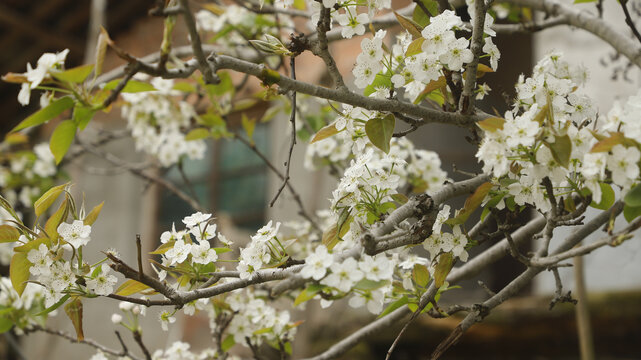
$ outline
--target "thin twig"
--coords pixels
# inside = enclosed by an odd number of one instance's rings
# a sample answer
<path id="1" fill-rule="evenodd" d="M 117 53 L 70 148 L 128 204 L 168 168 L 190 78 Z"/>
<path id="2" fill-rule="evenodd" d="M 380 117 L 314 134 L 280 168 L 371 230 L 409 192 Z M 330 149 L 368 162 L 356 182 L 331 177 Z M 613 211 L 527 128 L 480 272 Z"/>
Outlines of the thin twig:
<path id="1" fill-rule="evenodd" d="M 121 353 L 119 356 L 123 357 L 128 355 L 129 354 L 128 349 L 119 332 L 120 331 L 115 330 L 115 333 L 118 340 L 121 345 L 122 349 Z"/>
<path id="2" fill-rule="evenodd" d="M 273 199 L 271 201 L 269 205 L 273 208 L 273 206 L 283 190 L 287 185 L 290 179 L 290 173 L 291 159 L 294 147 L 296 143 L 296 91 L 293 91 L 292 96 L 291 105 L 292 107 L 290 116 L 291 136 L 288 155 L 287 161 L 285 163 L 286 170 L 282 185 L 279 188 Z M 291 72 L 291 77 L 294 81 L 296 79 L 295 66 L 295 56 L 291 56 L 290 62 Z"/>
<path id="3" fill-rule="evenodd" d="M 625 21 L 628 26 L 631 30 L 635 37 L 641 42 L 641 35 L 636 27 L 627 7 L 628 0 L 621 0 L 619 1 L 625 16 Z"/>
<path id="4" fill-rule="evenodd" d="M 142 252 L 142 247 L 140 234 L 137 234 L 136 237 L 137 258 L 138 265 L 138 269 L 141 280 L 144 273 L 143 271 Z"/>
<path id="5" fill-rule="evenodd" d="M 133 335 L 134 339 L 139 346 L 143 353 L 146 360 L 152 360 L 152 358 L 151 354 L 145 345 L 142 339 L 142 334 L 138 330 L 134 331 L 133 330 Z"/>
<path id="6" fill-rule="evenodd" d="M 473 60 L 467 64 L 465 82 L 460 100 L 458 106 L 459 111 L 463 114 L 468 114 L 474 112 L 474 90 L 476 86 L 476 80 L 477 68 L 482 50 L 482 46 L 484 30 L 484 26 L 486 13 L 485 0 L 476 0 L 474 3 L 475 12 L 470 49 L 473 54 Z"/>
<path id="7" fill-rule="evenodd" d="M 111 92 L 109 96 L 105 100 L 102 105 L 103 108 L 106 108 L 114 102 L 130 80 L 132 79 L 134 75 L 140 71 L 140 63 L 132 63 L 128 64 L 126 72 L 124 77 L 118 84 Z"/>
<path id="8" fill-rule="evenodd" d="M 195 56 L 199 64 L 199 68 L 203 75 L 206 84 L 214 84 L 219 82 L 220 80 L 213 72 L 211 67 L 206 58 L 202 47 L 200 37 L 197 30 L 195 20 L 189 6 L 189 0 L 180 0 L 181 6 L 183 9 L 183 16 L 186 25 L 189 31 L 192 49 Z"/>

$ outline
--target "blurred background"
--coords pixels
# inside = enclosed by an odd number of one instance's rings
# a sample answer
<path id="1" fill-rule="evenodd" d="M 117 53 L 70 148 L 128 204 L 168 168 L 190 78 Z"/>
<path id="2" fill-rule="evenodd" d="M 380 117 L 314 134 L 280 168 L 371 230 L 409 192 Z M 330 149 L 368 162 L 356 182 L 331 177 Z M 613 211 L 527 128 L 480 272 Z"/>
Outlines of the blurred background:
<path id="1" fill-rule="evenodd" d="M 71 49 L 66 63 L 67 68 L 91 62 L 98 24 L 103 24 L 118 46 L 139 57 L 158 51 L 162 38 L 162 19 L 146 14 L 154 5 L 153 0 L 0 0 L 0 73 L 25 71 L 27 62 L 34 64 L 42 53 Z M 193 211 L 185 203 L 119 168 L 87 154 L 66 164 L 77 195 L 85 194 L 86 203 L 92 206 L 105 200 L 103 211 L 93 230 L 89 254 L 108 248 L 117 248 L 127 263 L 135 263 L 135 235 L 140 234 L 148 251 L 157 246 L 159 234 Z M 555 288 L 552 273 L 544 272 L 519 296 L 495 310 L 483 323 L 475 325 L 444 357 L 450 359 L 579 359 L 574 305 L 559 304 L 550 312 L 548 306 Z M 200 202 L 215 214 L 228 237 L 241 244 L 268 220 L 285 221 L 298 217 L 289 194 L 284 193 L 272 209 L 267 204 L 281 183 L 255 154 L 233 141 L 211 141 L 205 160 L 185 162 L 184 169 Z M 639 70 L 631 68 L 598 38 L 579 30 L 558 27 L 531 35 L 520 34 L 497 37 L 497 43 L 502 53 L 498 72 L 484 75 L 493 92 L 479 105 L 486 111 L 503 113 L 514 94 L 513 86 L 519 74 L 528 75 L 537 60 L 550 51 L 563 51 L 570 62 L 585 64 L 591 74 L 586 91 L 595 100 L 601 113 L 607 113 L 614 101 L 636 93 L 640 83 Z M 610 359 L 641 359 L 641 241 L 635 238 L 616 248 L 606 248 L 585 257 L 585 277 L 596 358 Z M 307 318 L 295 340 L 295 358 L 318 353 L 373 319 L 372 315 L 352 309 L 340 302 L 327 311 L 321 311 L 317 301 L 310 301 L 305 308 L 294 312 L 292 319 Z M 410 136 L 417 146 L 439 152 L 445 169 L 453 180 L 465 178 L 452 167 L 471 172 L 480 170 L 474 156 L 475 148 L 465 140 L 467 133 L 447 126 L 425 126 Z M 14 338 L 0 337 L 0 359 L 78 359 L 90 357 L 96 351 L 85 345 L 75 345 L 49 335 L 34 334 L 18 339 L 20 350 L 10 345 Z M 205 316 L 181 317 L 168 333 L 161 330 L 152 308 L 145 320 L 143 337 L 150 349 L 163 348 L 175 340 L 188 341 L 196 349 L 206 347 L 210 340 L 208 320 Z M 459 322 L 461 318 L 433 319 L 424 315 L 411 326 L 394 354 L 393 359 L 427 359 L 432 350 Z M 488 295 L 475 281 L 482 280 L 491 290 L 498 291 L 525 268 L 509 256 L 475 278 L 462 283 L 462 288 L 448 292 L 441 302 L 470 305 L 485 299 Z M 336 179 L 322 172 L 310 172 L 302 167 L 305 144 L 298 143 L 294 153 L 291 180 L 309 210 L 325 209 Z M 85 302 L 85 335 L 113 348 L 119 348 L 110 319 L 118 304 L 109 298 Z M 258 148 L 269 156 L 274 164 L 282 164 L 286 157 L 289 143 L 287 117 L 283 116 L 268 123 L 258 125 L 254 137 Z M 17 101 L 18 85 L 0 82 L 0 135 L 4 135 L 27 115 L 37 110 L 37 101 L 24 108 Z M 345 359 L 381 359 L 403 324 L 399 325 L 377 334 L 345 355 Z M 350 80 L 352 67 L 360 49 L 360 38 L 332 44 L 330 48 L 344 77 Z M 322 61 L 305 52 L 297 60 L 299 79 L 321 84 L 328 82 Z M 146 159 L 135 151 L 131 139 L 123 138 L 104 145 L 104 149 L 125 160 L 136 163 Z M 117 110 L 96 117 L 84 137 L 96 132 L 123 129 L 125 125 Z M 615 1 L 604 1 L 604 18 L 627 34 L 620 7 Z M 70 323 L 62 313 L 51 319 L 49 326 L 74 333 Z M 562 268 L 561 273 L 565 290 L 575 290 L 573 268 Z M 187 44 L 187 34 L 179 17 L 174 37 L 174 46 Z M 158 174 L 188 189 L 176 168 Z M 107 70 L 124 64 L 109 51 L 104 65 Z M 36 128 L 37 136 L 46 142 L 54 126 Z M 269 107 L 269 103 L 258 103 L 250 111 L 258 116 Z M 393 1 L 395 9 L 408 5 L 408 1 Z M 456 10 L 465 19 L 467 15 L 465 7 Z M 193 10 L 205 1 L 192 1 Z M 594 5 L 585 4 L 586 11 L 594 11 Z M 132 349 L 136 347 L 131 339 L 125 339 Z M 232 117 L 231 122 L 239 126 L 240 120 Z M 398 33 L 399 27 L 388 30 Z"/>

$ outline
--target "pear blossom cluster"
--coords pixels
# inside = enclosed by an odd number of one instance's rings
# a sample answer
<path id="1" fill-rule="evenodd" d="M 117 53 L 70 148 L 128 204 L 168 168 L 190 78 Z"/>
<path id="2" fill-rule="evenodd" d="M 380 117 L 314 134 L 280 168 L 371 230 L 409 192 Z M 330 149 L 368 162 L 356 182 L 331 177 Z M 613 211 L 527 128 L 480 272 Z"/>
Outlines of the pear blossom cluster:
<path id="1" fill-rule="evenodd" d="M 241 344 L 248 346 L 246 339 L 249 338 L 253 345 L 259 345 L 265 342 L 275 341 L 287 342 L 293 340 L 296 333 L 296 325 L 291 322 L 291 314 L 286 310 L 279 310 L 267 304 L 264 298 L 267 294 L 258 290 L 246 289 L 240 289 L 232 292 L 226 296 L 224 301 L 229 307 L 226 312 L 233 313 L 233 317 L 226 331 L 234 340 L 236 344 Z M 213 331 L 219 325 L 215 321 L 215 313 L 212 309 L 209 314 L 210 316 L 210 325 Z"/>
<path id="2" fill-rule="evenodd" d="M 182 264 L 191 264 L 203 269 L 212 266 L 218 259 L 218 251 L 227 251 L 227 248 L 212 248 L 210 242 L 216 238 L 225 246 L 231 244 L 223 235 L 216 231 L 218 226 L 213 222 L 212 214 L 197 212 L 193 214 L 185 217 L 182 221 L 186 227 L 182 230 L 176 230 L 174 223 L 172 230 L 163 232 L 160 237 L 162 253 L 162 262 L 158 271 L 159 279 L 164 280 L 169 272 L 173 271 Z M 215 270 L 215 265 L 211 270 Z"/>
<path id="3" fill-rule="evenodd" d="M 379 30 L 372 39 L 366 38 L 361 41 L 362 52 L 358 55 L 353 72 L 355 79 L 355 85 L 359 88 L 365 88 L 370 85 L 378 87 L 377 92 L 369 96 L 377 96 L 388 97 L 391 89 L 404 89 L 404 96 L 414 102 L 430 82 L 438 80 L 443 75 L 445 70 L 457 72 L 463 70 L 464 65 L 473 60 L 473 55 L 469 47 L 471 42 L 465 38 L 457 38 L 454 30 L 462 30 L 464 25 L 461 19 L 451 10 L 446 10 L 442 13 L 431 18 L 430 24 L 421 30 L 421 38 L 413 39 L 409 32 L 405 32 L 398 35 L 389 55 L 385 54 L 383 43 L 386 34 L 384 30 Z M 493 43 L 491 38 L 497 34 L 490 28 L 494 20 L 492 16 L 487 13 L 484 31 L 486 35 L 484 42 L 483 50 L 490 58 L 490 63 L 493 70 L 497 70 L 500 53 L 497 47 Z M 489 92 L 489 87 L 484 87 L 479 90 L 480 97 Z M 376 76 L 389 79 L 389 82 L 375 82 Z"/>
<path id="4" fill-rule="evenodd" d="M 382 10 L 391 8 L 391 0 L 365 0 L 353 1 L 323 0 L 321 3 L 313 0 L 307 0 L 307 8 L 311 10 L 311 18 L 308 24 L 309 29 L 316 29 L 320 17 L 321 9 L 325 8 L 330 10 L 331 19 L 341 26 L 341 37 L 349 39 L 356 35 L 363 35 L 366 31 L 368 25 L 377 13 Z M 290 0 L 283 0 L 287 4 L 294 2 Z M 367 12 L 359 12 L 366 7 Z"/>
<path id="5" fill-rule="evenodd" d="M 22 82 L 21 89 L 18 95 L 18 100 L 21 105 L 25 106 L 30 103 L 31 91 L 35 89 L 44 82 L 51 79 L 51 74 L 63 70 L 65 59 L 69 52 L 69 48 L 57 53 L 45 53 L 38 59 L 36 68 L 33 68 L 30 63 L 27 63 L 27 71 L 23 75 L 26 81 Z M 45 92 L 41 101 L 47 102 L 47 96 Z"/>
<path id="6" fill-rule="evenodd" d="M 173 80 L 158 78 L 153 78 L 150 82 L 158 91 L 138 93 L 123 93 L 122 96 L 126 103 L 122 107 L 122 115 L 127 121 L 127 125 L 135 142 L 136 150 L 155 156 L 163 167 L 167 167 L 176 163 L 183 157 L 191 159 L 203 159 L 206 149 L 206 143 L 202 140 L 192 140 L 188 141 L 185 137 L 184 131 L 190 126 L 191 119 L 197 117 L 192 105 L 185 101 L 178 101 L 173 98 L 183 93 L 173 89 L 174 84 Z"/>
<path id="7" fill-rule="evenodd" d="M 45 305 L 49 307 L 59 301 L 63 296 L 71 291 L 77 291 L 81 293 L 100 295 L 110 295 L 118 279 L 111 273 L 111 268 L 104 263 L 95 265 L 91 272 L 85 274 L 77 263 L 64 258 L 65 251 L 71 250 L 73 255 L 90 241 L 91 226 L 85 225 L 79 220 L 75 220 L 71 224 L 63 222 L 58 226 L 57 231 L 61 241 L 48 243 L 44 242 L 36 243 L 36 239 L 30 239 L 21 234 L 19 241 L 24 244 L 34 243 L 33 248 L 27 252 L 27 259 L 31 264 L 29 271 L 38 283 L 44 287 Z M 78 285 L 77 278 L 84 278 L 84 285 Z"/>
<path id="8" fill-rule="evenodd" d="M 476 155 L 484 164 L 484 171 L 490 172 L 497 178 L 507 177 L 499 188 L 518 205 L 531 204 L 544 213 L 551 208 L 541 180 L 548 178 L 557 192 L 587 188 L 596 204 L 601 201 L 603 184 L 610 182 L 624 190 L 629 189 L 640 180 L 638 163 L 641 156 L 638 145 L 641 138 L 641 122 L 633 113 L 638 110 L 640 95 L 630 97 L 624 106 L 617 102 L 609 114 L 598 116 L 592 100 L 581 90 L 588 77 L 586 69 L 580 66 L 572 66 L 558 53 L 550 53 L 534 67 L 533 77 L 527 78 L 521 76 L 517 84 L 517 99 L 512 110 L 506 112 L 502 128 L 488 129 Z M 620 141 L 612 141 L 612 146 L 599 149 L 596 143 L 621 133 Z M 566 164 L 559 163 L 562 156 L 569 159 Z M 634 141 L 623 141 L 624 137 Z"/>
<path id="9" fill-rule="evenodd" d="M 279 229 L 282 223 L 278 222 L 275 224 L 270 220 L 266 225 L 259 229 L 255 235 L 251 236 L 251 240 L 249 244 L 241 249 L 237 269 L 239 271 L 241 279 L 248 279 L 258 270 L 269 267 L 273 265 L 277 265 L 287 254 L 285 245 L 279 239 Z"/>
<path id="10" fill-rule="evenodd" d="M 466 250 L 466 246 L 468 245 L 468 238 L 462 229 L 460 225 L 453 225 L 451 233 L 445 232 L 442 231 L 442 225 L 449 219 L 451 207 L 445 204 L 439 212 L 432 228 L 432 235 L 424 241 L 423 246 L 429 253 L 431 259 L 436 259 L 436 257 L 442 253 L 446 253 L 451 252 L 453 256 L 458 258 L 463 262 L 467 261 L 469 255 Z"/>

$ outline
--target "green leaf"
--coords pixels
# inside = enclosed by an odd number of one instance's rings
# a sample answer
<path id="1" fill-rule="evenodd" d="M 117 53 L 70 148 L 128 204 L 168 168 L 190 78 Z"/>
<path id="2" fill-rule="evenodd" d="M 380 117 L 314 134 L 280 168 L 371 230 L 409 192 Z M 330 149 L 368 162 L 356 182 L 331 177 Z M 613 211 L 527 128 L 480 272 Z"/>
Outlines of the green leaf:
<path id="1" fill-rule="evenodd" d="M 434 279 L 435 285 L 438 289 L 444 284 L 447 277 L 452 268 L 453 264 L 453 256 L 451 252 L 447 252 L 440 255 L 435 270 Z"/>
<path id="2" fill-rule="evenodd" d="M 412 41 L 409 45 L 405 54 L 407 57 L 419 54 L 422 52 L 422 44 L 424 43 L 425 39 L 426 38 L 421 37 Z"/>
<path id="3" fill-rule="evenodd" d="M 197 129 L 193 129 L 186 134 L 185 139 L 186 140 L 188 141 L 197 140 L 203 139 L 208 137 L 212 135 L 209 129 L 205 128 L 195 128 Z"/>
<path id="4" fill-rule="evenodd" d="M 104 200 L 103 202 L 96 206 L 87 214 L 83 220 L 84 225 L 93 225 L 99 215 L 104 204 Z"/>
<path id="5" fill-rule="evenodd" d="M 490 209 L 496 206 L 501 200 L 505 195 L 505 193 L 500 193 L 496 195 L 495 195 L 489 200 L 485 206 L 481 215 L 481 221 L 484 221 L 486 217 L 490 212 Z"/>
<path id="6" fill-rule="evenodd" d="M 11 260 L 10 267 L 10 279 L 13 287 L 19 295 L 23 295 L 22 294 L 25 288 L 29 279 L 30 273 L 29 269 L 33 265 L 27 258 L 27 253 L 21 252 L 15 252 Z"/>
<path id="7" fill-rule="evenodd" d="M 599 185 L 601 189 L 602 196 L 601 197 L 601 202 L 597 204 L 593 201 L 590 205 L 598 209 L 605 210 L 609 209 L 614 203 L 615 199 L 615 195 L 614 191 L 611 186 L 605 183 L 601 182 L 600 181 Z M 631 206 L 635 206 L 637 205 L 628 204 Z"/>
<path id="8" fill-rule="evenodd" d="M 310 143 L 313 143 L 324 139 L 332 136 L 338 133 L 339 132 L 336 128 L 333 123 L 331 124 L 326 126 L 322 128 L 317 132 L 313 138 Z"/>
<path id="9" fill-rule="evenodd" d="M 412 278 L 415 284 L 423 288 L 426 288 L 430 280 L 430 275 L 429 271 L 425 265 L 419 264 L 415 264 L 413 269 L 412 272 Z"/>
<path id="10" fill-rule="evenodd" d="M 398 12 L 394 12 L 395 15 L 398 21 L 402 27 L 410 33 L 413 37 L 417 39 L 422 37 L 421 32 L 423 30 L 422 27 L 413 20 L 406 17 L 397 13 Z"/>
<path id="11" fill-rule="evenodd" d="M 35 213 L 37 217 L 41 216 L 55 201 L 58 197 L 63 191 L 68 184 L 68 183 L 64 184 L 53 187 L 44 193 L 34 204 Z"/>
<path id="12" fill-rule="evenodd" d="M 440 97 L 442 98 L 442 93 L 439 91 L 434 91 L 441 89 L 447 85 L 447 81 L 444 76 L 440 76 L 438 79 L 430 81 L 425 87 L 414 102 L 414 104 L 418 104 L 426 98 L 426 97 L 435 101 L 442 105 L 445 99 L 436 100 L 433 95 L 436 93 L 440 93 Z"/>
<path id="13" fill-rule="evenodd" d="M 176 242 L 172 240 L 162 244 L 155 250 L 151 252 L 148 253 L 150 254 L 154 254 L 154 255 L 158 254 L 162 254 L 166 253 L 169 249 L 173 248 L 173 246 L 175 243 Z"/>
<path id="14" fill-rule="evenodd" d="M 68 201 L 63 201 L 60 205 L 57 211 L 46 221 L 45 226 L 45 231 L 48 237 L 54 240 L 58 238 L 58 234 L 57 229 L 60 224 L 67 218 L 68 212 Z"/>
<path id="15" fill-rule="evenodd" d="M 609 137 L 599 141 L 594 145 L 590 151 L 591 153 L 604 152 L 608 152 L 616 145 L 624 143 L 624 134 L 620 132 L 616 132 Z"/>
<path id="16" fill-rule="evenodd" d="M 410 200 L 404 194 L 398 193 L 396 194 L 391 195 L 391 196 L 392 199 L 400 204 L 404 204 L 408 202 Z"/>
<path id="17" fill-rule="evenodd" d="M 174 84 L 173 89 L 176 90 L 188 93 L 195 93 L 198 91 L 197 90 L 191 83 L 187 82 L 178 82 Z"/>
<path id="18" fill-rule="evenodd" d="M 77 128 L 75 123 L 71 120 L 65 120 L 58 125 L 54 131 L 51 137 L 50 142 L 50 149 L 54 156 L 56 164 L 60 163 L 64 157 L 64 156 L 73 142 L 76 132 Z"/>
<path id="19" fill-rule="evenodd" d="M 300 304 L 312 299 L 318 292 L 324 288 L 324 286 L 319 284 L 310 284 L 309 286 L 299 293 L 294 302 L 294 306 L 298 306 Z"/>
<path id="20" fill-rule="evenodd" d="M 372 144 L 386 153 L 389 153 L 390 147 L 390 143 L 393 133 L 395 125 L 395 117 L 391 113 L 382 118 L 379 117 L 368 120 L 365 126 L 365 131 L 369 139 Z"/>
<path id="21" fill-rule="evenodd" d="M 134 93 L 152 91 L 158 90 L 155 87 L 148 83 L 135 80 L 129 80 L 121 92 L 124 93 Z M 118 85 L 122 79 L 116 79 L 109 82 L 104 86 L 103 90 L 111 90 L 115 89 Z"/>
<path id="22" fill-rule="evenodd" d="M 368 291 L 375 290 L 380 288 L 388 284 L 390 282 L 387 280 L 375 281 L 367 279 L 363 279 L 356 283 L 354 287 L 361 290 Z"/>
<path id="23" fill-rule="evenodd" d="M 407 304 L 409 300 L 408 300 L 407 296 L 404 296 L 388 305 L 381 313 L 377 318 L 381 318 L 387 315 L 397 309 Z"/>
<path id="24" fill-rule="evenodd" d="M 462 224 L 466 222 L 469 217 L 480 205 L 492 188 L 493 184 L 489 182 L 485 182 L 477 188 L 473 194 L 467 198 L 464 207 L 455 218 L 451 219 L 445 222 L 451 225 Z"/>
<path id="25" fill-rule="evenodd" d="M 574 0 L 574 4 L 587 3 L 595 2 L 598 0 Z"/>
<path id="26" fill-rule="evenodd" d="M 58 302 L 36 314 L 34 315 L 37 316 L 43 316 L 55 310 L 61 306 L 63 304 L 70 298 L 70 294 L 65 294 Z"/>
<path id="27" fill-rule="evenodd" d="M 641 183 L 639 184 L 638 184 L 629 191 L 624 198 L 624 200 L 625 204 L 630 206 L 633 207 L 640 207 L 641 205 Z"/>
<path id="28" fill-rule="evenodd" d="M 561 136 L 559 135 L 555 135 L 555 140 L 553 143 L 543 142 L 550 150 L 554 159 L 562 166 L 566 169 L 569 165 L 572 148 L 572 142 L 569 136 L 566 134 Z"/>
<path id="29" fill-rule="evenodd" d="M 494 132 L 497 130 L 502 130 L 506 120 L 502 118 L 496 117 L 491 117 L 478 122 L 477 121 L 477 126 L 478 126 L 482 129 L 489 132 Z"/>
<path id="30" fill-rule="evenodd" d="M 52 72 L 51 75 L 55 78 L 61 81 L 71 83 L 78 84 L 84 82 L 94 68 L 94 64 L 87 64 L 63 71 L 64 72 Z"/>
<path id="31" fill-rule="evenodd" d="M 256 123 L 255 119 L 251 119 L 247 117 L 245 113 L 242 113 L 241 118 L 241 122 L 243 127 L 247 134 L 249 140 L 253 143 L 253 134 L 255 129 Z"/>
<path id="32" fill-rule="evenodd" d="M 66 110 L 71 108 L 74 104 L 74 100 L 70 97 L 62 97 L 52 102 L 46 107 L 40 110 L 28 117 L 15 127 L 11 132 L 15 132 L 26 128 L 42 124 L 56 117 L 62 113 Z"/>
<path id="33" fill-rule="evenodd" d="M 633 207 L 626 204 L 625 203 L 623 210 L 624 217 L 626 221 L 631 222 L 639 216 L 641 215 L 641 206 L 637 207 Z"/>
<path id="34" fill-rule="evenodd" d="M 0 225 L 0 243 L 4 243 L 13 242 L 17 241 L 20 236 L 20 235 L 19 231 L 15 228 L 9 225 Z"/>
<path id="35" fill-rule="evenodd" d="M 12 328 L 14 324 L 13 320 L 8 317 L 8 316 L 3 315 L 1 316 L 0 317 L 0 333 L 4 333 L 8 331 Z"/>
<path id="36" fill-rule="evenodd" d="M 96 111 L 95 109 L 81 105 L 79 102 L 74 108 L 72 118 L 74 122 L 80 130 L 84 130 L 93 117 Z"/>
<path id="37" fill-rule="evenodd" d="M 427 14 L 422 10 L 420 6 L 416 6 L 414 9 L 412 19 L 421 26 L 425 27 L 425 26 L 429 25 L 430 21 L 430 15 L 434 16 L 438 15 L 438 3 L 434 0 L 420 0 L 425 6 L 428 10 L 429 14 Z"/>
<path id="38" fill-rule="evenodd" d="M 221 349 L 223 352 L 227 352 L 229 350 L 235 345 L 235 341 L 233 335 L 228 335 L 223 341 L 221 345 Z"/>
<path id="39" fill-rule="evenodd" d="M 70 319 L 73 325 L 76 332 L 77 337 L 77 341 L 81 341 L 84 339 L 83 326 L 83 305 L 80 297 L 74 297 L 64 308 L 67 315 Z"/>
<path id="40" fill-rule="evenodd" d="M 107 48 L 108 46 L 109 38 L 108 34 L 105 29 L 101 27 L 101 30 L 97 41 L 95 55 L 96 63 L 95 67 L 94 78 L 100 75 L 102 71 L 103 66 Z"/>
<path id="41" fill-rule="evenodd" d="M 127 296 L 132 295 L 139 292 L 144 290 L 150 288 L 149 286 L 139 282 L 132 279 L 129 279 L 119 286 L 115 293 L 116 295 Z"/>
<path id="42" fill-rule="evenodd" d="M 36 249 L 41 245 L 39 244 L 44 244 L 48 247 L 50 248 L 52 244 L 50 239 L 46 237 L 41 237 L 39 238 L 28 242 L 23 245 L 18 246 L 14 248 L 14 252 L 19 252 L 27 254 L 30 250 Z"/>
<path id="43" fill-rule="evenodd" d="M 228 72 L 224 71 L 218 71 L 217 74 L 221 82 L 217 84 L 209 84 L 205 85 L 206 90 L 210 96 L 220 96 L 230 91 L 233 95 L 234 90 L 234 86 L 231 77 Z"/>
<path id="44" fill-rule="evenodd" d="M 217 247 L 213 248 L 217 254 L 221 254 L 226 253 L 232 251 L 232 249 L 227 247 Z"/>
<path id="45" fill-rule="evenodd" d="M 363 95 L 368 96 L 375 92 L 377 88 L 384 87 L 390 89 L 392 88 L 392 84 L 391 79 L 392 74 L 388 73 L 389 74 L 384 74 L 379 73 L 375 77 L 374 81 L 364 89 Z"/>

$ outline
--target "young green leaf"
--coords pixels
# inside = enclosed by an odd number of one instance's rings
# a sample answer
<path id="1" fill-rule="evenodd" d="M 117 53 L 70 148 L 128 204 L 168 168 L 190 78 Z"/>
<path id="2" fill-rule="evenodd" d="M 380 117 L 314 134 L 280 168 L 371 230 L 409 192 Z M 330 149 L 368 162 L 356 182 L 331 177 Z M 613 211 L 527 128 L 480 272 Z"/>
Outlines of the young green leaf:
<path id="1" fill-rule="evenodd" d="M 15 252 L 11 260 L 10 267 L 10 279 L 13 287 L 19 295 L 23 295 L 22 294 L 25 288 L 29 279 L 30 273 L 30 268 L 32 264 L 27 258 L 27 253 L 23 252 Z"/>
<path id="2" fill-rule="evenodd" d="M 602 194 L 600 203 L 597 204 L 593 201 L 590 205 L 598 209 L 605 210 L 609 209 L 614 203 L 615 199 L 615 195 L 614 191 L 611 186 L 605 183 L 601 182 L 599 184 Z M 630 205 L 633 206 L 635 205 Z"/>
<path id="3" fill-rule="evenodd" d="M 188 141 L 204 139 L 212 135 L 209 129 L 205 128 L 197 128 L 190 130 L 186 135 L 184 139 Z"/>
<path id="4" fill-rule="evenodd" d="M 395 117 L 391 113 L 382 118 L 379 117 L 368 120 L 365 126 L 365 131 L 369 139 L 372 144 L 386 153 L 389 153 L 390 147 L 390 143 L 393 133 L 395 125 Z"/>
<path id="5" fill-rule="evenodd" d="M 42 124 L 56 117 L 61 114 L 66 110 L 72 108 L 74 104 L 74 100 L 70 97 L 62 97 L 50 103 L 47 107 L 43 108 L 35 113 L 28 117 L 16 126 L 11 132 L 15 132 L 26 128 Z"/>
<path id="6" fill-rule="evenodd" d="M 477 122 L 477 126 L 478 126 L 482 129 L 489 132 L 494 132 L 497 130 L 502 130 L 506 120 L 502 118 L 496 117 L 491 117 Z"/>
<path id="7" fill-rule="evenodd" d="M 608 152 L 616 145 L 624 143 L 624 134 L 620 132 L 615 132 L 611 136 L 600 141 L 595 144 L 590 151 L 591 153 L 604 152 Z"/>
<path id="8" fill-rule="evenodd" d="M 426 288 L 430 280 L 430 275 L 429 271 L 425 265 L 419 264 L 415 264 L 413 269 L 412 272 L 412 279 L 416 285 L 417 285 L 423 288 Z"/>
<path id="9" fill-rule="evenodd" d="M 129 80 L 121 92 L 124 93 L 134 93 L 152 91 L 158 90 L 152 85 L 148 83 L 135 80 Z M 103 90 L 111 90 L 115 89 L 118 85 L 122 79 L 116 79 L 109 82 L 104 86 Z"/>
<path id="10" fill-rule="evenodd" d="M 98 205 L 93 208 L 85 217 L 83 220 L 84 225 L 92 225 L 96 220 L 104 204 L 104 201 Z"/>
<path id="11" fill-rule="evenodd" d="M 404 29 L 408 31 L 413 37 L 417 39 L 422 37 L 421 33 L 422 29 L 422 27 L 413 20 L 406 17 L 397 13 L 398 12 L 394 12 L 395 15 L 398 21 Z"/>
<path id="12" fill-rule="evenodd" d="M 294 306 L 297 306 L 302 303 L 312 299 L 319 291 L 323 289 L 324 286 L 319 284 L 311 284 L 308 286 L 302 291 L 300 293 L 296 298 L 294 302 Z"/>
<path id="13" fill-rule="evenodd" d="M 242 113 L 241 117 L 241 121 L 243 128 L 246 132 L 249 140 L 253 143 L 253 134 L 255 129 L 256 123 L 255 119 L 251 119 L 247 117 L 245 113 Z"/>
<path id="14" fill-rule="evenodd" d="M 630 206 L 633 207 L 641 207 L 641 183 L 639 184 L 638 184 L 629 191 L 624 198 L 624 200 L 625 204 Z"/>
<path id="15" fill-rule="evenodd" d="M 0 225 L 0 243 L 4 243 L 13 242 L 17 241 L 20 236 L 20 234 L 18 230 L 12 226 L 8 225 Z"/>
<path id="16" fill-rule="evenodd" d="M 64 72 L 52 72 L 51 75 L 55 78 L 61 81 L 76 84 L 82 83 L 87 78 L 94 68 L 94 64 L 87 64 L 63 71 Z"/>
<path id="17" fill-rule="evenodd" d="M 381 318 L 387 315 L 397 309 L 405 305 L 409 302 L 409 300 L 407 296 L 403 296 L 386 307 L 377 318 Z"/>
<path id="18" fill-rule="evenodd" d="M 447 276 L 451 270 L 453 265 L 453 256 L 451 252 L 447 252 L 440 255 L 435 270 L 434 279 L 435 285 L 438 289 L 444 284 Z"/>
<path id="19" fill-rule="evenodd" d="M 566 169 L 569 165 L 572 148 L 572 142 L 569 136 L 566 134 L 561 136 L 559 135 L 555 135 L 555 140 L 553 143 L 543 142 L 550 150 L 554 159 L 562 166 Z"/>
<path id="20" fill-rule="evenodd" d="M 426 38 L 420 37 L 411 42 L 409 45 L 405 54 L 405 56 L 409 57 L 410 56 L 416 55 L 422 52 L 422 45 Z"/>
<path id="21" fill-rule="evenodd" d="M 129 279 L 119 286 L 115 293 L 117 295 L 124 296 L 128 296 L 132 295 L 149 288 L 149 286 L 139 282 L 132 279 Z"/>
<path id="22" fill-rule="evenodd" d="M 51 137 L 50 142 L 50 149 L 54 156 L 56 164 L 59 164 L 61 162 L 69 148 L 72 143 L 76 133 L 77 128 L 75 123 L 71 120 L 65 120 L 58 125 L 54 131 Z"/>
<path id="23" fill-rule="evenodd" d="M 35 213 L 38 218 L 41 215 L 52 205 L 68 184 L 68 183 L 64 184 L 53 187 L 44 193 L 34 204 Z"/>
<path id="24" fill-rule="evenodd" d="M 84 106 L 79 103 L 74 107 L 72 119 L 77 126 L 80 130 L 84 130 L 95 114 L 96 110 L 90 107 Z"/>
<path id="25" fill-rule="evenodd" d="M 326 126 L 319 130 L 313 138 L 310 143 L 313 143 L 324 139 L 332 136 L 338 133 L 339 132 L 336 128 L 333 123 L 331 124 Z"/>
<path id="26" fill-rule="evenodd" d="M 623 210 L 624 217 L 626 221 L 631 222 L 639 216 L 641 215 L 641 206 L 637 207 L 633 207 L 626 204 L 625 203 Z"/>
<path id="27" fill-rule="evenodd" d="M 66 304 L 64 308 L 65 312 L 70 319 L 73 325 L 76 332 L 78 342 L 84 340 L 83 325 L 83 305 L 80 297 L 74 297 L 70 302 Z"/>

